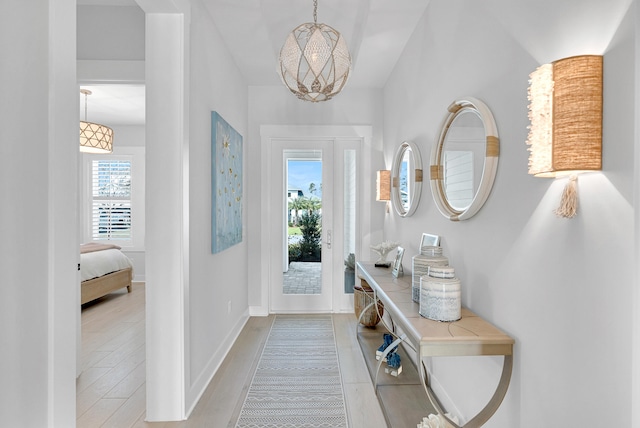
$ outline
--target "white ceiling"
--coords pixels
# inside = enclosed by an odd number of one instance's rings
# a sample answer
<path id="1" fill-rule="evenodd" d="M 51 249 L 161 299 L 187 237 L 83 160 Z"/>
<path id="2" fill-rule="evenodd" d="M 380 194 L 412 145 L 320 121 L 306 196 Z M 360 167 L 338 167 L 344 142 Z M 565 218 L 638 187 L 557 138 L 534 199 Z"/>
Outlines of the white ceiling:
<path id="1" fill-rule="evenodd" d="M 353 65 L 347 86 L 382 88 L 385 83 L 430 0 L 318 0 L 317 22 L 325 23 L 342 33 L 349 47 Z M 279 51 L 288 33 L 300 24 L 313 21 L 313 0 L 202 0 L 248 85 L 282 85 L 276 70 Z M 94 92 L 88 99 L 88 119 L 108 125 L 144 123 L 144 87 L 125 85 L 103 85 L 87 87 Z M 135 0 L 78 0 L 78 5 L 136 6 Z M 81 99 L 81 116 L 84 117 L 84 103 Z"/>
<path id="2" fill-rule="evenodd" d="M 348 84 L 360 87 L 383 87 L 398 58 L 427 6 L 429 0 L 318 0 L 317 22 L 328 24 L 341 33 L 347 42 L 353 60 L 353 70 Z M 203 0 L 230 51 L 249 85 L 272 85 L 281 84 L 276 71 L 279 52 L 288 34 L 300 24 L 313 21 L 313 0 L 271 0 L 267 1 L 251 0 Z"/>
<path id="3" fill-rule="evenodd" d="M 108 126 L 121 125 L 140 125 L 145 123 L 145 85 L 119 84 L 104 84 L 102 85 L 81 85 L 81 89 L 89 89 L 92 93 L 86 97 L 86 120 L 90 122 L 97 122 Z M 85 121 L 85 96 L 80 93 L 80 119 Z"/>

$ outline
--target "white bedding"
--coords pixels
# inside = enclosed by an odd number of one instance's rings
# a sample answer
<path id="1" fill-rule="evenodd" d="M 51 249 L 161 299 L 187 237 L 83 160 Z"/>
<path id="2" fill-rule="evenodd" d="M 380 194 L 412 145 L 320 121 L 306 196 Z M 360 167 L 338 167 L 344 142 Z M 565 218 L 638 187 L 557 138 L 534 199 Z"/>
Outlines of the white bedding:
<path id="1" fill-rule="evenodd" d="M 134 267 L 132 261 L 119 250 L 115 249 L 106 249 L 108 250 L 97 251 L 81 254 L 81 259 L 80 263 L 81 269 L 81 281 L 83 281 L 95 278 L 123 269 L 130 267 Z"/>

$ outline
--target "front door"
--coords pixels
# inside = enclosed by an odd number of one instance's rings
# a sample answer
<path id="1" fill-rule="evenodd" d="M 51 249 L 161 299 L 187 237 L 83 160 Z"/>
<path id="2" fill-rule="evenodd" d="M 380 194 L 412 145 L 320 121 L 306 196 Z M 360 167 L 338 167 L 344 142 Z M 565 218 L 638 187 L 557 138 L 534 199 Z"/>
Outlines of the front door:
<path id="1" fill-rule="evenodd" d="M 271 199 L 272 209 L 271 260 L 271 312 L 324 312 L 332 309 L 331 262 L 333 232 L 332 227 L 332 186 L 333 146 L 331 141 L 276 141 L 272 151 L 272 163 L 274 178 Z"/>
<path id="2" fill-rule="evenodd" d="M 270 250 L 270 311 L 278 313 L 289 312 L 331 312 L 338 307 L 344 306 L 342 302 L 350 291 L 345 288 L 345 260 L 349 252 L 355 252 L 356 228 L 351 225 L 345 234 L 345 217 L 356 217 L 344 214 L 355 212 L 355 202 L 345 209 L 345 194 L 350 194 L 349 200 L 354 202 L 355 182 L 348 178 L 350 185 L 345 187 L 345 176 L 355 177 L 355 148 L 348 144 L 338 147 L 333 139 L 304 140 L 273 140 L 271 165 L 273 186 L 270 192 L 271 231 Z"/>

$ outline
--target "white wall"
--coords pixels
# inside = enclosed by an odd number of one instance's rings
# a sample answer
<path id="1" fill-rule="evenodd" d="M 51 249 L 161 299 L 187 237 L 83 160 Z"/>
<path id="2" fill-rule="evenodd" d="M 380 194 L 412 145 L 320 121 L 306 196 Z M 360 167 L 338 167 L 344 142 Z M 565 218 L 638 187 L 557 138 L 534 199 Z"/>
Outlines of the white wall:
<path id="1" fill-rule="evenodd" d="M 189 163 L 188 167 L 189 189 L 189 273 L 187 361 L 187 410 L 193 405 L 218 366 L 248 317 L 247 202 L 247 154 L 253 143 L 249 137 L 247 122 L 247 90 L 240 73 L 207 12 L 200 1 L 193 1 L 191 23 L 189 117 Z M 211 111 L 216 111 L 243 136 L 244 160 L 244 172 L 243 239 L 241 243 L 217 254 L 211 254 Z"/>
<path id="2" fill-rule="evenodd" d="M 117 125 L 113 127 L 114 131 L 114 135 L 118 136 L 118 143 L 114 147 L 113 154 L 132 156 L 132 166 L 134 169 L 132 180 L 133 192 L 132 197 L 132 201 L 135 211 L 133 221 L 135 221 L 134 229 L 132 230 L 134 239 L 131 247 L 123 247 L 123 252 L 132 260 L 134 267 L 134 281 L 145 281 L 145 220 L 146 216 L 145 203 L 145 130 L 144 126 L 132 125 Z"/>
<path id="3" fill-rule="evenodd" d="M 78 243 L 77 216 L 78 102 L 75 79 L 75 0 L 64 0 L 53 2 L 41 0 L 26 2 L 0 2 L 0 52 L 3 64 L 0 68 L 0 160 L 2 164 L 0 171 L 0 232 L 3 238 L 0 244 L 0 389 L 0 419 L 4 426 L 37 427 L 74 426 L 75 422 L 76 318 L 79 311 Z"/>
<path id="4" fill-rule="evenodd" d="M 145 50 L 145 41 L 144 12 L 138 6 L 100 6 L 78 5 L 77 10 L 77 29 L 79 36 L 77 46 L 77 58 L 81 60 L 102 60 L 133 61 L 144 60 Z"/>
<path id="5" fill-rule="evenodd" d="M 413 218 L 400 218 L 392 212 L 384 219 L 384 237 L 401 242 L 410 257 L 415 254 L 421 232 L 441 234 L 444 251 L 463 283 L 463 303 L 516 339 L 513 377 L 505 401 L 486 427 L 588 426 L 606 412 L 606 426 L 631 426 L 631 357 L 634 275 L 633 200 L 635 12 L 628 12 L 630 0 L 601 1 L 595 0 L 547 0 L 527 3 L 508 0 L 472 1 L 432 0 L 384 91 L 384 157 L 389 165 L 398 142 L 406 138 L 416 142 L 427 160 L 449 105 L 456 97 L 473 96 L 485 101 L 495 116 L 502 144 L 495 186 L 485 206 L 474 218 L 463 222 L 450 222 L 436 210 L 429 187 L 423 187 L 422 202 Z M 579 216 L 570 220 L 556 218 L 552 211 L 557 205 L 565 182 L 527 176 L 527 75 L 542 63 L 582 53 L 605 54 L 603 172 L 579 177 Z M 499 377 L 500 358 L 487 357 L 483 359 L 433 359 L 432 367 L 445 404 L 456 403 L 452 411 L 467 420 L 487 401 Z"/>
<path id="6" fill-rule="evenodd" d="M 132 147 L 145 147 L 146 141 L 144 125 L 113 125 L 114 132 L 114 136 L 117 135 L 118 140 L 118 144 L 114 144 L 114 150 L 118 150 L 120 146 L 125 149 Z"/>
<path id="7" fill-rule="evenodd" d="M 634 252 L 635 270 L 633 293 L 631 297 L 633 308 L 633 318 L 632 322 L 633 338 L 632 342 L 633 346 L 632 353 L 632 383 L 631 402 L 636 403 L 640 401 L 640 289 L 637 285 L 640 280 L 640 226 L 640 210 L 637 209 L 640 198 L 640 151 L 637 150 L 638 144 L 639 121 L 635 119 L 635 150 L 633 158 L 634 160 L 634 192 L 634 226 L 633 237 L 635 244 Z M 634 70 L 638 70 L 640 65 L 640 32 L 636 29 L 635 34 L 635 45 Z M 640 428 L 640 406 L 632 406 L 632 428 Z M 640 8 L 637 1 L 633 1 L 633 6 L 631 10 L 635 12 L 635 18 L 636 28 L 640 21 Z M 636 89 L 635 96 L 634 111 L 640 110 L 640 91 Z M 636 71 L 635 76 L 635 88 L 639 88 L 640 76 Z"/>
<path id="8" fill-rule="evenodd" d="M 184 139 L 178 142 L 156 132 L 156 125 L 150 124 L 153 135 L 147 133 L 146 151 L 147 155 L 147 205 L 153 207 L 168 204 L 183 214 L 173 211 L 164 219 L 172 224 L 163 226 L 162 217 L 147 210 L 147 227 L 154 232 L 147 235 L 148 268 L 144 264 L 144 253 L 126 252 L 135 260 L 137 280 L 140 266 L 147 280 L 148 328 L 155 329 L 167 315 L 161 307 L 169 303 L 165 294 L 157 289 L 170 289 L 178 299 L 170 299 L 172 316 L 184 316 L 184 330 L 175 322 L 170 327 L 171 357 L 154 359 L 148 363 L 148 385 L 174 386 L 176 381 L 164 381 L 156 377 L 168 377 L 162 372 L 170 367 L 172 377 L 183 374 L 183 389 L 185 402 L 176 407 L 175 399 L 180 393 L 156 392 L 157 387 L 153 386 L 147 416 L 153 420 L 174 419 L 190 412 L 248 317 L 247 291 L 246 210 L 243 242 L 221 253 L 211 255 L 211 141 L 210 112 L 215 110 L 242 135 L 247 147 L 247 88 L 201 1 L 175 3 L 138 1 L 146 12 L 154 15 L 152 19 L 147 18 L 147 37 L 156 37 L 161 29 L 148 27 L 157 19 L 164 19 L 155 12 L 184 11 L 185 39 L 184 63 L 157 65 L 166 68 L 184 67 L 186 93 L 182 95 L 184 103 Z M 138 30 L 145 28 L 139 8 L 79 6 L 79 13 L 90 22 L 95 22 L 94 13 L 104 13 L 111 27 L 97 27 L 98 40 L 84 40 L 79 48 L 80 70 L 88 69 L 94 75 L 104 68 L 92 64 L 123 64 L 137 70 L 136 63 L 158 49 L 157 41 L 145 40 Z M 158 114 L 166 118 L 166 107 L 177 107 L 161 94 L 150 94 L 148 89 L 148 98 L 157 97 L 162 102 L 147 104 L 149 118 Z M 148 331 L 148 351 L 161 351 L 164 345 L 156 340 L 156 331 Z M 136 130 L 118 130 L 126 146 L 134 145 Z M 135 77 L 101 73 L 97 81 L 119 80 L 132 81 Z M 178 247 L 168 252 L 161 248 L 172 239 L 179 240 Z M 113 27 L 121 28 L 121 33 L 112 39 L 107 33 Z M 177 271 L 182 271 L 180 281 L 166 280 Z M 165 182 L 171 174 L 179 174 L 174 183 Z M 86 30 L 86 23 L 78 23 L 78 32 Z M 177 218 L 182 224 L 173 224 Z M 174 304 L 184 306 L 180 310 Z"/>

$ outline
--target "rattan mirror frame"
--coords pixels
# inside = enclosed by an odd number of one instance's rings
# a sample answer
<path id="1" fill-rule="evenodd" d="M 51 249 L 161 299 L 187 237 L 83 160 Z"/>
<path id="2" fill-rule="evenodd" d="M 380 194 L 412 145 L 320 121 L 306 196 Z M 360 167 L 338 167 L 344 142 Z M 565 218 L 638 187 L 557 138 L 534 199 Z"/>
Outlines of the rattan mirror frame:
<path id="1" fill-rule="evenodd" d="M 422 191 L 423 169 L 421 154 L 416 144 L 410 141 L 403 141 L 394 154 L 391 177 L 391 201 L 395 212 L 402 217 L 407 217 L 412 215 L 416 210 L 419 204 Z M 408 209 L 405 209 L 401 199 L 399 177 L 402 160 L 407 150 L 411 153 L 413 164 L 413 168 L 407 172 L 412 184 L 410 187 L 409 202 Z"/>
<path id="2" fill-rule="evenodd" d="M 467 97 L 454 101 L 448 108 L 448 114 L 443 123 L 438 143 L 432 148 L 430 163 L 430 184 L 434 200 L 440 212 L 452 221 L 459 221 L 466 220 L 474 216 L 484 205 L 491 191 L 496 175 L 499 157 L 499 138 L 496 124 L 492 112 L 484 102 L 472 97 Z M 443 182 L 444 178 L 443 162 L 444 154 L 444 148 L 447 138 L 447 134 L 451 125 L 457 116 L 471 110 L 475 111 L 483 121 L 485 136 L 485 155 L 482 176 L 477 190 L 470 205 L 465 210 L 458 210 L 452 207 L 447 200 Z"/>

